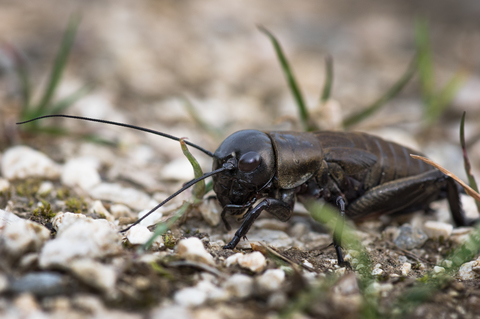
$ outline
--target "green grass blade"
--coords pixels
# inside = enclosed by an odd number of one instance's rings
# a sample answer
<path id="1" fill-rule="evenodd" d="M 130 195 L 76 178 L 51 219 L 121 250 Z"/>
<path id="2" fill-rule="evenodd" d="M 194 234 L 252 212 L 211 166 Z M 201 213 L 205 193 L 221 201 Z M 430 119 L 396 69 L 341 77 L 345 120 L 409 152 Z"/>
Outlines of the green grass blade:
<path id="1" fill-rule="evenodd" d="M 67 28 L 65 32 L 51 72 L 49 80 L 47 86 L 37 107 L 40 113 L 45 112 L 58 86 L 64 71 L 66 63 L 70 54 L 71 49 L 73 45 L 80 20 L 78 16 L 73 16 L 70 20 Z"/>
<path id="2" fill-rule="evenodd" d="M 464 80 L 463 73 L 459 72 L 450 79 L 444 87 L 440 91 L 430 98 L 430 102 L 427 106 L 425 117 L 428 124 L 432 124 L 442 115 L 453 99 L 461 86 Z"/>
<path id="3" fill-rule="evenodd" d="M 469 186 L 473 189 L 478 193 L 478 187 L 474 176 L 473 175 L 471 171 L 471 166 L 470 161 L 468 157 L 464 133 L 464 128 L 465 122 L 466 112 L 464 112 L 461 120 L 460 131 L 460 140 L 463 153 L 465 171 L 469 182 Z M 477 208 L 477 209 L 480 214 L 480 202 L 476 201 L 475 201 Z"/>
<path id="4" fill-rule="evenodd" d="M 180 142 L 183 154 L 186 156 L 193 168 L 194 172 L 195 178 L 200 178 L 203 174 L 203 172 L 198 162 L 195 158 L 189 151 L 185 142 L 183 138 L 180 138 Z M 197 200 L 201 200 L 205 194 L 206 191 L 205 184 L 204 180 L 200 180 L 202 181 L 197 182 L 193 187 L 192 193 Z"/>
<path id="5" fill-rule="evenodd" d="M 61 113 L 67 108 L 86 95 L 91 91 L 91 87 L 85 86 L 80 88 L 76 91 L 59 101 L 53 104 L 50 109 L 50 113 L 55 114 Z"/>
<path id="6" fill-rule="evenodd" d="M 302 94 L 295 78 L 293 72 L 283 51 L 279 42 L 274 35 L 263 26 L 259 26 L 259 30 L 268 36 L 272 43 L 274 47 L 277 56 L 280 62 L 283 72 L 296 103 L 299 110 L 302 125 L 306 131 L 312 131 L 316 129 L 316 126 L 312 124 L 312 120 L 310 119 L 308 111 Z"/>
<path id="7" fill-rule="evenodd" d="M 183 216 L 191 207 L 191 203 L 187 202 L 185 202 L 175 214 L 174 216 L 170 218 L 167 222 L 159 224 L 157 226 L 152 236 L 140 249 L 140 253 L 149 249 L 155 240 L 158 236 L 161 236 L 167 232 L 179 218 Z"/>
<path id="8" fill-rule="evenodd" d="M 329 55 L 328 55 L 325 60 L 326 64 L 326 78 L 321 97 L 321 102 L 324 103 L 328 100 L 330 99 L 333 82 L 333 58 Z"/>
<path id="9" fill-rule="evenodd" d="M 434 78 L 433 61 L 429 37 L 429 30 L 428 21 L 421 19 L 423 20 L 417 20 L 415 26 L 415 39 L 417 50 L 418 59 L 417 60 L 417 64 L 421 87 L 422 95 L 425 103 L 428 105 L 430 100 L 434 93 Z"/>
<path id="10" fill-rule="evenodd" d="M 405 72 L 401 77 L 386 93 L 373 103 L 365 109 L 346 118 L 343 122 L 344 127 L 347 128 L 358 123 L 367 118 L 377 111 L 383 106 L 390 100 L 400 93 L 406 85 L 411 79 L 414 75 L 416 70 L 416 59 L 415 56 Z"/>

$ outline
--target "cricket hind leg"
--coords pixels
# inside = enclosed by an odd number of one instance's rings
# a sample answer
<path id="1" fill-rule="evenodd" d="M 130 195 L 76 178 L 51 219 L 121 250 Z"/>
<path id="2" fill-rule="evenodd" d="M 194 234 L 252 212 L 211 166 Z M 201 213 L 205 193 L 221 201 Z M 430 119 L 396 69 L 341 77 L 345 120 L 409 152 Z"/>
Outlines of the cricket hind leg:
<path id="1" fill-rule="evenodd" d="M 425 209 L 431 202 L 446 198 L 448 201 L 453 220 L 457 226 L 471 226 L 479 220 L 467 218 L 461 204 L 459 187 L 454 180 L 437 170 L 432 170 L 418 175 L 392 181 L 375 187 L 369 190 L 362 196 L 351 203 L 347 208 L 347 216 L 356 220 L 387 214 L 399 214 L 411 212 L 418 210 Z"/>
<path id="2" fill-rule="evenodd" d="M 452 216 L 456 226 L 471 226 L 479 222 L 480 219 L 476 219 L 468 218 L 463 210 L 462 205 L 460 198 L 460 190 L 457 184 L 451 177 L 447 177 L 446 180 L 447 185 L 446 190 L 446 195 Z"/>

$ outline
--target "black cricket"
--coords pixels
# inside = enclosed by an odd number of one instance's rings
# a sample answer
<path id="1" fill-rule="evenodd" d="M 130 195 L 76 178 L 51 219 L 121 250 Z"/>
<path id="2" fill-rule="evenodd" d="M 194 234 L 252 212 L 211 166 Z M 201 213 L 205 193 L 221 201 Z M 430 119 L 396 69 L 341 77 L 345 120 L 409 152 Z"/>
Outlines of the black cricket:
<path id="1" fill-rule="evenodd" d="M 436 169 L 419 160 L 411 158 L 410 154 L 423 155 L 411 149 L 366 133 L 321 131 L 309 133 L 304 132 L 243 130 L 234 133 L 225 139 L 214 153 L 187 141 L 186 143 L 213 158 L 213 171 L 189 182 L 135 223 L 121 232 L 126 231 L 181 192 L 209 176 L 213 177 L 213 189 L 223 208 L 221 216 L 226 228 L 231 229 L 224 215 L 243 215 L 243 221 L 233 238 L 223 249 L 234 249 L 241 239 L 245 238 L 251 226 L 264 209 L 281 221 L 288 221 L 292 215 L 296 199 L 303 203 L 320 199 L 338 207 L 339 213 L 333 236 L 333 242 L 340 267 L 349 264 L 342 258 L 341 239 L 345 217 L 357 220 L 393 213 L 398 214 L 428 209 L 430 203 L 447 197 L 454 222 L 458 226 L 472 225 L 476 220 L 468 219 L 462 209 L 458 187 L 454 180 Z M 47 115 L 16 124 L 22 124 L 48 117 L 63 117 L 97 122 L 126 127 L 155 134 L 179 141 L 177 137 L 141 127 L 109 121 L 66 115 Z M 263 199 L 255 206 L 258 199 Z"/>

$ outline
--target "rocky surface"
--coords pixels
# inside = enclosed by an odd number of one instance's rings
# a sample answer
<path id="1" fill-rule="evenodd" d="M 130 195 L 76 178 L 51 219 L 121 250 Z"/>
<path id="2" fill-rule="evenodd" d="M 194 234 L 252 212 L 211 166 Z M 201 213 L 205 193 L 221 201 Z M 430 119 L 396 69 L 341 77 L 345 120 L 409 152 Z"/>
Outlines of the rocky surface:
<path id="1" fill-rule="evenodd" d="M 328 229 L 315 222 L 300 204 L 291 220 L 283 224 L 264 212 L 234 251 L 222 249 L 232 238 L 240 223 L 228 215 L 233 230 L 225 230 L 218 201 L 208 194 L 203 201 L 194 203 L 190 190 L 183 193 L 127 232 L 119 233 L 194 177 L 192 170 L 176 142 L 122 128 L 72 120 L 41 122 L 46 130 L 22 130 L 12 125 L 20 118 L 21 96 L 8 43 L 17 48 L 28 61 L 35 102 L 71 11 L 84 14 L 68 66 L 55 97 L 55 102 L 86 84 L 93 84 L 90 93 L 64 112 L 70 114 L 124 122 L 143 126 L 182 137 L 213 151 L 229 133 L 249 127 L 264 130 L 301 130 L 296 109 L 268 39 L 255 28 L 258 23 L 271 29 L 281 41 L 304 92 L 309 109 L 323 129 L 340 129 L 342 119 L 377 99 L 399 78 L 413 55 L 413 15 L 430 16 L 435 69 L 441 87 L 461 65 L 474 66 L 480 63 L 474 49 L 478 47 L 478 7 L 475 2 L 462 1 L 453 7 L 401 2 L 387 4 L 363 0 L 358 3 L 307 1 L 297 3 L 258 1 L 246 4 L 213 1 L 191 2 L 91 2 L 74 1 L 60 9 L 54 0 L 40 3 L 7 1 L 0 4 L 0 133 L 0 317 L 5 318 L 235 318 L 358 318 L 373 313 L 380 317 L 408 315 L 413 318 L 475 318 L 480 312 L 480 261 L 468 239 L 475 228 L 454 226 L 446 202 L 433 203 L 434 212 L 380 218 L 351 225 L 358 244 L 345 242 L 343 252 L 351 268 L 339 267 Z M 427 129 L 422 116 L 422 96 L 415 81 L 384 109 L 355 127 L 422 151 L 458 175 L 463 174 L 461 151 L 458 146 L 459 115 L 467 109 L 467 139 L 478 134 L 480 76 L 472 66 L 446 116 Z M 334 57 L 334 98 L 317 107 L 327 53 Z M 154 224 L 169 221 L 185 200 L 192 203 L 188 212 L 146 250 L 142 246 L 153 236 Z M 480 168 L 479 142 L 472 144 L 470 154 L 474 172 Z M 462 194 L 462 203 L 470 218 L 479 216 L 472 201 Z M 191 149 L 205 171 L 211 171 L 211 159 Z M 422 303 L 407 298 L 425 287 L 432 288 Z M 51 124 L 68 132 L 60 136 L 43 134 Z"/>

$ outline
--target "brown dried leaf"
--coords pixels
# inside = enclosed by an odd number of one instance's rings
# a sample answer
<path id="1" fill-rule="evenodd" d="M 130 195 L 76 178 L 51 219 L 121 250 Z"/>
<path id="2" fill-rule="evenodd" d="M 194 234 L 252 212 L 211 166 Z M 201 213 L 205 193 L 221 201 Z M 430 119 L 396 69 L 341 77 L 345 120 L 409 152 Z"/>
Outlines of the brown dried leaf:
<path id="1" fill-rule="evenodd" d="M 434 162 L 427 158 L 421 156 L 410 154 L 412 158 L 421 160 L 430 165 L 433 166 L 438 169 L 443 173 L 448 176 L 452 178 L 464 188 L 467 194 L 474 198 L 476 200 L 480 202 L 480 194 L 478 193 L 465 183 L 462 180 L 452 173 L 438 164 Z"/>

